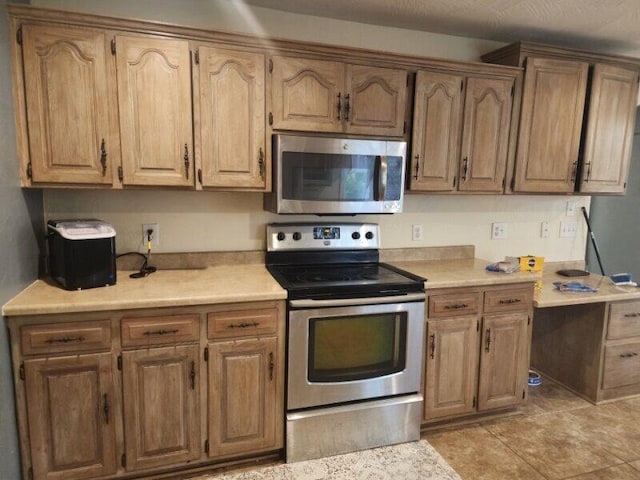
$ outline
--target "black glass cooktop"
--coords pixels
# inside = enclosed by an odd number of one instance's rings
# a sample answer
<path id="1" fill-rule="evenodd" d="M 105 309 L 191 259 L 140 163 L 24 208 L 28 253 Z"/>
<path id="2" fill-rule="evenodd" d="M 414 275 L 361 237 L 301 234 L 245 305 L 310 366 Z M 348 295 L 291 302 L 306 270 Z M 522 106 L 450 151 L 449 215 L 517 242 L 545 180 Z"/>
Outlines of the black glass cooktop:
<path id="1" fill-rule="evenodd" d="M 360 264 L 271 265 L 267 267 L 276 280 L 289 292 L 289 298 L 346 298 L 356 296 L 371 296 L 390 295 L 422 291 L 425 279 L 387 264 L 382 263 Z"/>

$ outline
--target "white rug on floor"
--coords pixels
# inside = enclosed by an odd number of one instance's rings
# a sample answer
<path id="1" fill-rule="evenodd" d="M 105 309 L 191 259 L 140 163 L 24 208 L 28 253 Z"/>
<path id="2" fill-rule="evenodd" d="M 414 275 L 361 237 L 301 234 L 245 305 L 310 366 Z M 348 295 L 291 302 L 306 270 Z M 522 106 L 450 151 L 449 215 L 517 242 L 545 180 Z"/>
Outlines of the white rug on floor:
<path id="1" fill-rule="evenodd" d="M 453 469 L 426 440 L 383 447 L 319 459 L 287 464 L 281 464 L 237 472 L 229 472 L 213 475 L 198 477 L 198 480 L 322 480 L 326 479 L 345 480 L 460 480 L 459 476 Z"/>

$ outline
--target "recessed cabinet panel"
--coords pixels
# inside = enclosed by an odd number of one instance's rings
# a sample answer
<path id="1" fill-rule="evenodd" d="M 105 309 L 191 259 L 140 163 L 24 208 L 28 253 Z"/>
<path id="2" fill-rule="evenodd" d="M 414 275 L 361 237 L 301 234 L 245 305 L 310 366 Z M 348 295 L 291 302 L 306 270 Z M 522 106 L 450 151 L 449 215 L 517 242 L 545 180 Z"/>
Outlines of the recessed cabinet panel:
<path id="1" fill-rule="evenodd" d="M 112 474 L 116 471 L 115 419 L 113 406 L 116 402 L 112 374 L 112 357 L 109 353 L 68 357 L 25 360 L 26 397 L 33 476 L 37 480 L 43 479 L 60 480 L 100 477 Z"/>
<path id="2" fill-rule="evenodd" d="M 593 71 L 591 93 L 581 178 L 579 192 L 590 193 L 624 193 L 628 174 L 636 112 L 638 89 L 638 72 L 609 65 L 595 64 Z"/>
<path id="3" fill-rule="evenodd" d="M 194 184 L 194 165 L 193 161 L 190 57 L 188 41 L 147 36 L 136 37 L 116 36 L 117 68 L 120 123 L 124 173 L 123 184 L 128 185 L 190 186 Z"/>
<path id="4" fill-rule="evenodd" d="M 475 78 L 468 78 L 466 84 L 464 116 L 461 157 L 459 189 L 463 191 L 502 192 L 506 167 L 508 144 L 508 135 L 511 111 L 511 93 L 512 81 L 506 80 Z"/>
<path id="5" fill-rule="evenodd" d="M 585 99 L 588 69 L 588 63 L 530 57 L 527 60 L 523 91 L 519 133 L 516 158 L 516 169 L 514 190 L 520 192 L 573 192 L 578 166 L 578 157 Z"/>
<path id="6" fill-rule="evenodd" d="M 441 417 L 470 413 L 475 410 L 474 399 L 477 386 L 478 339 L 477 327 L 478 317 L 458 317 L 449 319 L 431 320 L 427 321 L 427 331 L 424 414 L 424 420 L 429 420 Z"/>
<path id="7" fill-rule="evenodd" d="M 276 404 L 278 366 L 277 343 L 275 336 L 257 339 L 210 343 L 209 381 L 209 432 L 211 444 L 210 456 L 224 456 L 268 449 L 276 447 Z"/>
<path id="8" fill-rule="evenodd" d="M 247 52 L 209 47 L 199 47 L 199 76 L 200 90 L 198 99 L 200 106 L 200 151 L 202 166 L 202 185 L 206 187 L 230 187 L 264 189 L 268 175 L 265 130 L 265 81 L 264 55 Z"/>
<path id="9" fill-rule="evenodd" d="M 201 453 L 199 392 L 200 365 L 197 345 L 187 346 L 156 348 L 123 352 L 123 375 L 125 431 L 125 443 L 127 459 L 127 470 L 138 470 L 185 462 L 198 459 Z"/>
<path id="10" fill-rule="evenodd" d="M 524 389 L 525 381 L 524 374 L 527 370 L 527 334 L 528 313 L 512 313 L 499 315 L 487 315 L 483 318 L 480 348 L 480 371 L 478 395 L 478 410 L 484 410 L 511 406 L 520 403 L 524 397 Z"/>
<path id="11" fill-rule="evenodd" d="M 115 74 L 104 31 L 76 28 L 61 28 L 43 25 L 23 25 L 23 54 L 25 74 L 25 87 L 32 181 L 37 183 L 112 184 L 112 165 L 119 162 L 119 140 L 112 127 L 112 122 L 117 121 L 111 101 L 114 97 L 111 86 Z"/>
<path id="12" fill-rule="evenodd" d="M 342 110 L 344 100 L 342 93 L 344 85 L 344 67 L 343 63 L 318 60 L 302 59 L 288 57 L 272 56 L 273 67 L 271 91 L 272 93 L 273 129 L 337 132 L 341 130 Z"/>
<path id="13" fill-rule="evenodd" d="M 350 96 L 348 100 L 348 109 L 345 113 L 345 121 L 348 125 L 347 129 L 350 133 L 359 134 L 394 136 L 402 136 L 403 132 L 406 97 L 407 72 L 400 70 L 357 65 L 347 65 L 346 70 L 347 79 L 346 90 Z"/>
<path id="14" fill-rule="evenodd" d="M 412 151 L 413 155 L 410 171 L 410 190 L 447 191 L 455 190 L 454 179 L 457 173 L 456 168 L 459 155 L 462 106 L 462 87 L 464 78 L 461 76 L 421 71 L 417 73 L 414 111 Z"/>

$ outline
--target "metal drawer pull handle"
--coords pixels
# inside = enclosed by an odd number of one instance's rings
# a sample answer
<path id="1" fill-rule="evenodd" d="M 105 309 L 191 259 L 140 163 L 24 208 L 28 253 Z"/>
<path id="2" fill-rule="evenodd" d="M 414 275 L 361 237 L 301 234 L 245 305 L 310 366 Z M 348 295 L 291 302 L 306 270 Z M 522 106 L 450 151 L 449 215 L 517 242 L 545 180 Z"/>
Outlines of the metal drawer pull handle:
<path id="1" fill-rule="evenodd" d="M 179 332 L 179 329 L 175 329 L 169 330 L 161 329 L 159 330 L 150 331 L 146 331 L 145 330 L 144 335 L 148 336 L 155 335 L 159 335 L 174 334 Z"/>
<path id="2" fill-rule="evenodd" d="M 468 308 L 469 306 L 470 305 L 463 303 L 459 303 L 461 304 L 456 304 L 448 305 L 444 306 L 444 309 L 447 310 L 457 309 Z"/>
<path id="3" fill-rule="evenodd" d="M 106 176 L 107 164 L 107 154 L 104 137 L 101 142 L 101 146 L 100 149 L 101 153 L 100 157 L 100 161 L 102 168 L 102 176 Z"/>
<path id="4" fill-rule="evenodd" d="M 231 324 L 226 328 L 241 328 L 256 327 L 260 325 L 260 323 L 258 322 L 240 322 L 242 323 L 235 324 Z"/>
<path id="5" fill-rule="evenodd" d="M 83 342 L 85 340 L 85 336 L 78 336 L 74 337 L 62 336 L 64 337 L 48 339 L 44 342 L 50 344 L 59 343 L 79 342 Z"/>
<path id="6" fill-rule="evenodd" d="M 105 393 L 103 397 L 104 403 L 103 409 L 104 415 L 105 423 L 109 425 L 109 415 L 110 409 L 108 401 L 108 397 Z"/>
<path id="7" fill-rule="evenodd" d="M 635 318 L 640 316 L 640 313 L 628 313 L 630 314 L 625 314 L 624 317 L 629 318 Z"/>
<path id="8" fill-rule="evenodd" d="M 419 171 L 420 155 L 416 153 L 415 158 L 416 162 L 415 167 L 415 173 L 414 177 L 417 181 L 419 175 Z"/>
<path id="9" fill-rule="evenodd" d="M 268 364 L 269 372 L 269 379 L 272 380 L 273 380 L 273 374 L 275 365 L 274 360 L 274 355 L 271 351 L 269 354 L 269 366 Z"/>
<path id="10" fill-rule="evenodd" d="M 185 175 L 188 180 L 189 177 L 189 168 L 190 164 L 189 155 L 188 144 L 185 143 L 184 150 L 184 157 L 183 157 L 185 169 Z"/>
<path id="11" fill-rule="evenodd" d="M 518 298 L 514 298 L 516 299 L 511 299 L 501 300 L 500 299 L 499 304 L 513 304 L 520 303 L 522 300 Z"/>
<path id="12" fill-rule="evenodd" d="M 435 334 L 434 334 L 430 336 L 430 358 L 433 359 L 435 358 Z"/>
<path id="13" fill-rule="evenodd" d="M 632 352 L 633 353 L 621 354 L 620 353 L 620 357 L 623 358 L 628 358 L 633 357 L 638 355 L 638 353 Z"/>
<path id="14" fill-rule="evenodd" d="M 486 331 L 486 346 L 485 348 L 486 352 L 490 352 L 491 342 L 491 331 L 492 330 L 488 329 Z"/>
<path id="15" fill-rule="evenodd" d="M 190 379 L 191 383 L 191 389 L 194 390 L 195 390 L 195 382 L 196 376 L 195 367 L 195 363 L 193 360 L 191 363 Z"/>
<path id="16" fill-rule="evenodd" d="M 341 93 L 338 93 L 337 96 L 338 100 L 337 105 L 337 112 L 338 110 L 337 120 L 341 121 L 341 112 L 342 108 Z"/>
<path id="17" fill-rule="evenodd" d="M 345 98 L 345 121 L 349 121 L 350 112 L 351 108 L 350 103 L 350 94 L 346 94 L 344 98 Z"/>

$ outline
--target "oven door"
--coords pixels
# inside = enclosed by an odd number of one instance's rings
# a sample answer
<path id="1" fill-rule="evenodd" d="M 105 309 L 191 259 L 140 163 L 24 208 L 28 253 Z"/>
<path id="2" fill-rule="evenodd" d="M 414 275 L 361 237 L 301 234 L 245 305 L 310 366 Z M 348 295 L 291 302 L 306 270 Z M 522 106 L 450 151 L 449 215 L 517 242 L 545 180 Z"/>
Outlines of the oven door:
<path id="1" fill-rule="evenodd" d="M 294 300 L 290 302 L 288 348 L 288 410 L 364 400 L 416 392 L 420 389 L 424 326 L 424 293 L 419 293 L 393 297 L 376 297 L 352 300 Z M 367 304 L 352 305 L 358 302 Z"/>

